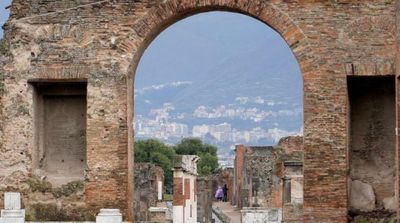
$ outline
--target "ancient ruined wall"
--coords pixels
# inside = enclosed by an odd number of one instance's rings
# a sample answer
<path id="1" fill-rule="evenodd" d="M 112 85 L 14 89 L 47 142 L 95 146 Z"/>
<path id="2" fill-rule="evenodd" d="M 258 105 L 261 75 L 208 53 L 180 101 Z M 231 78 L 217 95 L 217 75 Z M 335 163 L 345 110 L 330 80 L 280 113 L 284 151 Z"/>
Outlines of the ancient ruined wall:
<path id="1" fill-rule="evenodd" d="M 243 193 L 245 177 L 244 179 L 244 161 L 246 148 L 242 145 L 236 145 L 235 148 L 234 172 L 234 182 L 233 189 L 234 193 L 233 198 L 233 205 L 235 205 L 239 208 L 243 207 L 244 206 L 243 202 L 242 197 L 244 197 Z"/>
<path id="2" fill-rule="evenodd" d="M 11 8 L 11 17 L 5 29 L 6 40 L 10 45 L 12 61 L 6 65 L 4 87 L 7 94 L 3 97 L 1 110 L 4 115 L 2 128 L 5 136 L 2 141 L 0 169 L 0 191 L 15 190 L 23 192 L 23 198 L 29 214 L 31 209 L 35 210 L 39 208 L 44 214 L 54 212 L 65 214 L 64 220 L 91 220 L 99 208 L 110 207 L 122 209 L 126 217 L 128 205 L 133 209 L 132 195 L 128 180 L 130 176 L 128 162 L 132 163 L 132 154 L 128 148 L 127 84 L 126 79 L 127 69 L 134 52 L 132 48 L 124 50 L 118 49 L 113 39 L 125 38 L 129 36 L 127 27 L 143 14 L 148 3 L 135 3 L 121 2 L 116 4 L 106 1 L 98 4 L 86 5 L 95 1 L 15 1 Z M 42 180 L 36 173 L 33 162 L 35 152 L 34 88 L 28 81 L 45 82 L 83 81 L 87 82 L 86 149 L 85 181 L 80 182 L 78 187 L 61 196 L 54 196 L 50 193 L 63 189 Z M 33 220 L 47 220 L 33 214 Z M 47 205 L 40 205 L 43 201 Z"/>
<path id="3" fill-rule="evenodd" d="M 304 79 L 304 112 L 305 188 L 305 222 L 347 222 L 347 172 L 347 104 L 346 75 L 395 75 L 395 0 L 290 1 L 242 0 L 217 0 L 203 1 L 185 0 L 103 1 L 87 0 L 83 1 L 14 0 L 11 9 L 12 16 L 5 27 L 6 40 L 10 45 L 10 61 L 4 68 L 4 93 L 1 99 L 2 130 L 3 136 L 0 158 L 0 190 L 12 189 L 23 192 L 26 206 L 30 206 L 40 200 L 28 182 L 35 178 L 32 162 L 34 148 L 33 89 L 27 80 L 34 79 L 57 81 L 76 79 L 87 81 L 87 167 L 84 185 L 85 196 L 65 196 L 57 200 L 63 204 L 71 199 L 96 212 L 101 207 L 120 208 L 133 217 L 133 185 L 129 182 L 133 181 L 133 163 L 131 122 L 133 107 L 133 72 L 142 53 L 153 37 L 173 22 L 186 16 L 203 11 L 222 9 L 249 14 L 269 24 L 282 35 L 298 59 Z M 54 199 L 44 199 L 54 204 Z"/>
<path id="4" fill-rule="evenodd" d="M 212 221 L 212 203 L 214 199 L 213 188 L 213 182 L 211 178 L 212 177 L 199 177 L 197 180 L 197 222 L 200 223 L 211 223 Z"/>
<path id="5" fill-rule="evenodd" d="M 292 223 L 303 222 L 303 214 L 304 192 L 304 188 L 303 163 L 301 158 L 297 157 L 289 157 L 291 158 L 282 161 L 284 168 L 283 174 L 284 178 L 282 196 L 283 221 Z M 289 188 L 285 187 L 289 186 Z"/>
<path id="6" fill-rule="evenodd" d="M 0 43 L 0 92 L 0 102 L 1 102 L 3 97 L 4 91 L 4 81 L 5 75 L 4 66 L 7 62 L 9 54 L 8 47 L 6 44 L 6 41 L 2 40 Z M 3 119 L 0 118 L 0 148 L 3 148 Z M 0 196 L 0 208 L 4 208 L 4 198 L 2 193 Z M 4 174 L 0 174 L 0 183 L 5 178 Z M 0 109 L 0 117 L 2 117 L 2 109 Z"/>
<path id="7" fill-rule="evenodd" d="M 245 174 L 244 181 L 245 186 L 244 187 L 248 192 L 248 198 L 243 197 L 243 199 L 248 200 L 248 204 L 244 207 L 264 207 L 268 208 L 272 206 L 272 199 L 271 195 L 274 187 L 279 187 L 279 181 L 274 175 L 274 169 L 278 158 L 278 154 L 272 146 L 269 147 L 247 147 L 245 155 L 244 176 Z"/>
<path id="8" fill-rule="evenodd" d="M 236 165 L 234 170 L 236 174 L 234 181 L 236 185 L 240 185 L 241 190 L 235 189 L 233 197 L 236 197 L 238 208 L 247 207 L 276 208 L 281 209 L 285 203 L 299 205 L 302 209 L 303 201 L 303 171 L 302 167 L 303 159 L 302 144 L 295 140 L 286 144 L 286 148 L 290 148 L 301 147 L 294 152 L 290 149 L 287 153 L 281 146 L 249 147 L 237 146 L 235 161 L 243 160 L 242 165 Z M 291 199 L 287 202 L 283 201 L 285 196 L 284 185 L 285 180 L 288 180 L 290 190 L 286 192 Z"/>
<path id="9" fill-rule="evenodd" d="M 164 182 L 164 172 L 161 167 L 158 167 L 152 164 L 146 163 L 136 163 L 135 168 L 135 176 L 134 180 L 135 188 L 134 198 L 135 198 L 134 204 L 135 215 L 134 217 L 135 221 L 150 221 L 149 207 L 157 207 L 158 196 L 159 192 L 159 188 L 158 186 L 159 182 Z"/>
<path id="10" fill-rule="evenodd" d="M 283 149 L 284 153 L 289 154 L 300 151 L 303 151 L 303 145 L 304 137 L 302 136 L 287 136 L 289 137 L 284 137 L 280 139 L 277 145 L 279 147 Z"/>
<path id="11" fill-rule="evenodd" d="M 242 190 L 234 190 L 233 197 L 237 197 L 237 203 L 243 205 L 238 207 L 243 210 L 249 218 L 249 214 L 256 215 L 261 218 L 265 217 L 273 212 L 277 212 L 282 213 L 282 219 L 286 222 L 303 222 L 303 208 L 304 198 L 303 189 L 304 185 L 303 164 L 302 138 L 290 136 L 281 139 L 277 146 L 251 147 L 240 145 L 236 146 L 236 153 L 235 162 L 242 160 L 242 165 L 235 165 L 235 184 L 241 185 Z"/>
<path id="12" fill-rule="evenodd" d="M 349 78 L 348 83 L 349 88 L 350 114 L 351 119 L 350 126 L 349 156 L 350 160 L 350 207 L 353 215 L 361 214 L 357 212 L 370 212 L 375 211 L 374 216 L 379 216 L 378 212 L 381 212 L 381 216 L 385 216 L 390 213 L 394 213 L 397 208 L 395 201 L 395 156 L 396 152 L 395 137 L 395 106 L 395 77 L 358 77 L 356 78 Z M 362 216 L 367 213 L 361 213 Z"/>

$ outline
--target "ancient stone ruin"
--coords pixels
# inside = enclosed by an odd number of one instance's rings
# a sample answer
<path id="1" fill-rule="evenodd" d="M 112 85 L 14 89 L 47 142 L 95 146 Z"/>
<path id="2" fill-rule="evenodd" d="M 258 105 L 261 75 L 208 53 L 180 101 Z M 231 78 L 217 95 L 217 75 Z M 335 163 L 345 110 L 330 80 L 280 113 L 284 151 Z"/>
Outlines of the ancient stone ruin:
<path id="1" fill-rule="evenodd" d="M 260 222 L 278 223 L 281 222 L 302 222 L 303 210 L 303 137 L 287 137 L 282 139 L 277 146 L 253 147 L 246 147 L 242 145 L 236 145 L 236 151 L 234 172 L 233 195 L 232 204 L 237 206 L 242 211 L 242 223 Z"/>
<path id="2" fill-rule="evenodd" d="M 200 223 L 211 223 L 213 219 L 212 216 L 212 210 L 213 194 L 214 192 L 212 184 L 213 183 L 211 177 L 199 177 L 197 180 L 197 222 Z"/>
<path id="3" fill-rule="evenodd" d="M 135 166 L 135 176 L 134 180 L 135 186 L 135 191 L 134 196 L 135 200 L 135 204 L 134 208 L 135 212 L 135 218 L 134 218 L 136 222 L 143 222 L 150 221 L 153 217 L 154 222 L 154 218 L 153 213 L 158 209 L 155 207 L 159 207 L 160 211 L 163 210 L 161 204 L 163 200 L 164 188 L 164 172 L 162 168 L 148 163 L 137 163 Z M 168 210 L 164 210 L 164 213 Z"/>
<path id="4" fill-rule="evenodd" d="M 21 198 L 19 193 L 12 192 L 8 192 L 4 194 L 4 210 L 1 210 L 0 223 L 24 223 L 25 221 L 25 210 L 21 208 Z"/>
<path id="5" fill-rule="evenodd" d="M 374 77 L 366 78 L 348 78 L 350 105 L 350 119 L 351 121 L 349 153 L 350 168 L 349 183 L 350 196 L 349 200 L 350 204 L 350 211 L 352 215 L 358 215 L 364 213 L 373 212 L 376 214 L 380 213 L 384 216 L 394 216 L 398 208 L 395 190 L 396 174 L 396 135 L 392 133 L 396 127 L 395 96 L 396 93 L 394 77 L 378 78 Z"/>
<path id="6" fill-rule="evenodd" d="M 0 192 L 20 191 L 27 217 L 31 220 L 94 220 L 101 208 L 120 208 L 125 220 L 134 220 L 134 146 L 133 131 L 134 81 L 136 67 L 145 49 L 158 34 L 173 23 L 188 16 L 203 12 L 221 10 L 245 14 L 263 22 L 278 32 L 287 43 L 298 60 L 304 80 L 304 222 L 342 223 L 361 217 L 383 219 L 399 216 L 399 182 L 400 174 L 398 150 L 399 104 L 398 100 L 399 48 L 400 38 L 399 25 L 400 5 L 397 0 L 339 0 L 333 1 L 311 0 L 289 1 L 245 0 L 146 0 L 136 1 L 114 0 L 58 0 L 12 0 L 11 15 L 5 26 L 5 49 L 1 56 L 0 96 Z M 261 205 L 272 202 L 249 196 L 248 203 Z M 253 185 L 264 185 L 251 177 Z M 289 162 L 287 167 L 295 170 L 297 166 Z M 258 189 L 248 194 L 258 194 Z M 69 132 L 63 136 L 59 132 Z"/>
<path id="7" fill-rule="evenodd" d="M 174 195 L 173 200 L 173 223 L 193 223 L 197 222 L 197 168 L 197 163 L 200 157 L 193 155 L 180 155 L 175 157 L 174 161 L 173 182 Z"/>

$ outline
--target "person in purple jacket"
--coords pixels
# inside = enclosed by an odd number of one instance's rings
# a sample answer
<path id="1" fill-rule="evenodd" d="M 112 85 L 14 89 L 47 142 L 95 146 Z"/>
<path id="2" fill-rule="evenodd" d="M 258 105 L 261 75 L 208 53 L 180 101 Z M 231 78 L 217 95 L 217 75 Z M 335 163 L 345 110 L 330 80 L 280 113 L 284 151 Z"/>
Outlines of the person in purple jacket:
<path id="1" fill-rule="evenodd" d="M 223 197 L 223 190 L 221 186 L 220 185 L 216 191 L 215 196 L 215 197 L 217 200 L 218 201 L 222 201 Z"/>

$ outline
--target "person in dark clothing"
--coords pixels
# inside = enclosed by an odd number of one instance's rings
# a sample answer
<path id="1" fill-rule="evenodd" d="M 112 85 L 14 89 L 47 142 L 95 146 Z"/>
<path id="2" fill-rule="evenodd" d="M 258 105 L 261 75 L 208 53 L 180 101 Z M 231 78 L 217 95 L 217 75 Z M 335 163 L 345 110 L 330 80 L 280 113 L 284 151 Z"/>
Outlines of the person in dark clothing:
<path id="1" fill-rule="evenodd" d="M 227 202 L 228 200 L 228 188 L 226 184 L 225 184 L 223 188 L 223 202 Z"/>

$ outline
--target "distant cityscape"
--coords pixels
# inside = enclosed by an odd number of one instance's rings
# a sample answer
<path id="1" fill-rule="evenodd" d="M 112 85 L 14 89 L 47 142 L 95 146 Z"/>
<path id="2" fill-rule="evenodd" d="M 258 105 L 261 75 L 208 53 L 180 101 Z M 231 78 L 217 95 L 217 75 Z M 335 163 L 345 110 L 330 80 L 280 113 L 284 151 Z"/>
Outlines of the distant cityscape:
<path id="1" fill-rule="evenodd" d="M 288 132 L 277 128 L 269 129 L 264 129 L 260 127 L 253 128 L 252 130 L 240 130 L 232 128 L 230 124 L 225 122 L 217 125 L 194 125 L 190 131 L 188 125 L 182 123 L 161 121 L 160 119 L 149 119 L 139 116 L 135 125 L 135 136 L 139 138 L 155 138 L 164 140 L 177 139 L 188 137 L 194 137 L 203 139 L 212 138 L 219 142 L 234 142 L 247 143 L 256 142 L 262 139 L 272 139 L 275 143 L 281 138 L 288 135 L 297 135 L 301 132 Z"/>
<path id="2" fill-rule="evenodd" d="M 256 127 L 250 130 L 239 130 L 232 127 L 230 123 L 225 122 L 218 124 L 210 124 L 194 125 L 191 127 L 187 124 L 173 121 L 170 113 L 174 110 L 174 106 L 169 103 L 165 103 L 163 107 L 158 109 L 151 109 L 149 117 L 145 117 L 137 114 L 134 125 L 136 138 L 155 138 L 170 141 L 170 140 L 175 141 L 175 140 L 187 137 L 194 137 L 209 140 L 211 139 L 220 143 L 228 142 L 237 143 L 250 143 L 259 141 L 266 138 L 268 141 L 277 142 L 281 138 L 288 135 L 295 135 L 302 134 L 302 130 L 295 132 L 291 132 L 276 128 L 268 129 L 264 129 L 260 127 Z M 236 112 L 242 115 L 244 120 L 249 119 L 256 122 L 263 117 L 258 117 L 257 108 L 244 109 L 237 111 L 233 109 L 226 109 L 222 106 L 225 109 L 220 109 L 216 110 L 211 114 L 207 112 L 205 106 L 201 106 L 194 111 L 194 117 L 199 118 L 220 118 L 227 114 L 234 116 Z M 289 113 L 293 111 L 285 111 Z M 173 118 L 175 120 L 180 118 Z"/>
<path id="3" fill-rule="evenodd" d="M 175 144 L 184 138 L 191 137 L 199 138 L 208 143 L 215 145 L 219 148 L 220 164 L 223 166 L 230 166 L 232 163 L 234 145 L 239 144 L 255 145 L 260 142 L 271 142 L 268 144 L 274 144 L 278 142 L 280 138 L 290 135 L 298 135 L 302 134 L 302 128 L 298 131 L 286 131 L 275 127 L 270 129 L 265 129 L 261 127 L 255 127 L 249 130 L 240 130 L 233 127 L 230 123 L 224 122 L 217 124 L 208 124 L 192 125 L 183 123 L 185 114 L 178 114 L 173 115 L 174 107 L 171 103 L 165 103 L 162 108 L 155 109 L 151 109 L 147 116 L 140 115 L 136 115 L 134 126 L 136 140 L 141 139 L 155 138 L 171 144 Z M 241 119 L 256 122 L 269 116 L 277 115 L 270 113 L 265 116 L 257 116 L 258 113 L 265 114 L 268 112 L 259 112 L 256 108 L 242 109 L 234 109 L 221 106 L 210 113 L 205 106 L 201 106 L 193 112 L 192 116 L 197 119 L 202 118 L 219 120 L 226 115 L 235 116 L 240 113 Z M 183 120 L 179 123 L 177 120 Z M 285 111 L 287 113 L 293 111 Z"/>

